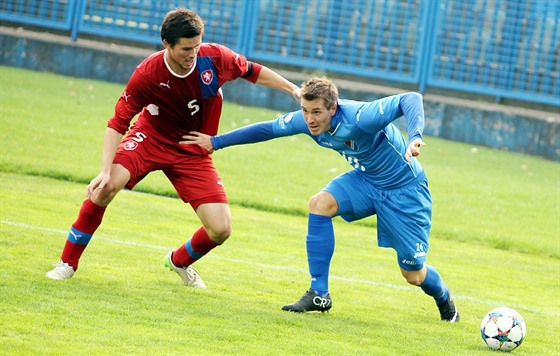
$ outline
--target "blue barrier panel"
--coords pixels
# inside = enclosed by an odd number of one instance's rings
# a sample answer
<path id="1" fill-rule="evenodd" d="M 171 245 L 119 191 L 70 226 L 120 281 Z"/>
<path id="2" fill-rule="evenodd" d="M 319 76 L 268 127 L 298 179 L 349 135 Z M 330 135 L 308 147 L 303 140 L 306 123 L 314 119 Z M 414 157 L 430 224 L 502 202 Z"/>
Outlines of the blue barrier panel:
<path id="1" fill-rule="evenodd" d="M 426 26 L 427 1 L 405 0 L 400 1 L 388 0 L 373 1 L 353 0 L 342 1 L 338 0 L 262 0 L 254 3 L 259 7 L 257 28 L 248 46 L 252 58 L 338 73 L 390 80 L 398 78 L 398 82 L 417 83 L 419 72 L 418 64 L 423 50 L 420 46 Z"/>
<path id="2" fill-rule="evenodd" d="M 276 0 L 200 0 L 178 1 L 123 0 L 1 0 L 0 5 L 0 20 L 71 31 L 72 40 L 83 34 L 161 46 L 159 28 L 165 13 L 177 7 L 188 7 L 199 13 L 206 25 L 205 41 L 222 43 L 252 59 L 324 72 L 332 76 L 352 75 L 370 79 L 377 79 L 415 86 L 420 93 L 432 88 L 446 89 L 550 105 L 560 107 L 560 64 L 558 53 L 560 46 L 560 0 Z"/>
<path id="3" fill-rule="evenodd" d="M 559 25 L 560 1 L 530 0 L 521 1 L 503 0 L 449 0 L 441 3 L 439 7 L 440 22 L 438 22 L 433 63 L 428 84 L 435 87 L 446 88 L 555 105 L 560 105 L 560 71 L 558 57 L 558 48 L 560 44 L 560 29 Z"/>
<path id="4" fill-rule="evenodd" d="M 70 30 L 72 25 L 74 9 L 76 1 L 63 2 L 58 0 L 2 0 L 0 3 L 0 20 L 26 24 L 34 25 L 63 30 Z"/>
<path id="5" fill-rule="evenodd" d="M 155 45 L 161 45 L 160 30 L 161 23 L 167 12 L 178 7 L 186 7 L 197 12 L 204 21 L 206 29 L 205 41 L 223 43 L 235 49 L 239 47 L 238 38 L 242 10 L 242 5 L 239 1 L 231 0 L 167 1 L 135 0 L 98 0 L 94 1 L 88 1 L 82 18 L 79 24 L 79 32 L 84 33 L 103 36 L 136 42 L 142 42 Z"/>

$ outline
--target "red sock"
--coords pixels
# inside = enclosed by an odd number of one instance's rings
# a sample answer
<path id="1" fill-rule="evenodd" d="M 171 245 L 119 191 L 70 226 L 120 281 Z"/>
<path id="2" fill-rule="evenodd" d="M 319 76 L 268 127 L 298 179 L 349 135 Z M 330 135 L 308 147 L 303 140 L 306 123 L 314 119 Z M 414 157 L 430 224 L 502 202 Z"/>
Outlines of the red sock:
<path id="1" fill-rule="evenodd" d="M 200 227 L 187 242 L 175 250 L 172 255 L 172 261 L 175 266 L 185 267 L 190 265 L 202 257 L 207 253 L 218 245 L 218 244 L 209 238 L 203 227 Z"/>
<path id="2" fill-rule="evenodd" d="M 106 207 L 102 207 L 97 205 L 90 200 L 85 200 L 83 203 L 79 212 L 77 220 L 72 225 L 72 227 L 67 239 L 61 256 L 61 260 L 69 264 L 75 270 L 77 271 L 79 260 L 96 229 L 98 228 L 101 223 Z"/>
<path id="3" fill-rule="evenodd" d="M 77 244 L 67 239 L 60 259 L 64 262 L 68 263 L 68 265 L 72 267 L 75 271 L 78 269 L 79 260 L 84 251 L 87 246 L 86 244 Z"/>
<path id="4" fill-rule="evenodd" d="M 89 234 L 93 234 L 98 227 L 100 226 L 106 207 L 104 207 L 97 205 L 90 200 L 85 200 L 82 205 L 77 220 L 71 225 L 76 229 L 82 232 Z"/>

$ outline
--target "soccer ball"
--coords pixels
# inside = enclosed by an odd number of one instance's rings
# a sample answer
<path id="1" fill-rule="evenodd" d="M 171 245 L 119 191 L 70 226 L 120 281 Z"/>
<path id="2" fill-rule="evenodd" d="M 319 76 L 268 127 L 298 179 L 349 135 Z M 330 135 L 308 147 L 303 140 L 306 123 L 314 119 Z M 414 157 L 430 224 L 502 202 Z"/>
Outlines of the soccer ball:
<path id="1" fill-rule="evenodd" d="M 481 323 L 481 336 L 486 345 L 492 349 L 504 351 L 511 351 L 518 347 L 523 341 L 526 335 L 526 325 L 521 315 L 513 309 L 506 307 L 500 307 L 491 310 L 486 314 Z"/>

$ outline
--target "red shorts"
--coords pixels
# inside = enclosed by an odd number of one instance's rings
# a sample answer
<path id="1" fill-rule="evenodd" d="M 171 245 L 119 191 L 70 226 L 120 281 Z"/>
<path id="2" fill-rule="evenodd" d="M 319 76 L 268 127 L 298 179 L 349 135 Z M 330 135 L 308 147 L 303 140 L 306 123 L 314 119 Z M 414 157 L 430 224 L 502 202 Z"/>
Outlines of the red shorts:
<path id="1" fill-rule="evenodd" d="M 121 143 L 116 153 L 113 163 L 122 165 L 129 171 L 131 176 L 125 188 L 131 189 L 149 173 L 158 170 L 162 170 L 174 187 L 181 199 L 185 202 L 189 202 L 195 211 L 200 204 L 207 203 L 228 203 L 226 194 L 222 182 L 210 156 L 202 156 L 189 153 L 171 145 L 163 144 L 159 141 L 141 132 L 132 130 Z"/>

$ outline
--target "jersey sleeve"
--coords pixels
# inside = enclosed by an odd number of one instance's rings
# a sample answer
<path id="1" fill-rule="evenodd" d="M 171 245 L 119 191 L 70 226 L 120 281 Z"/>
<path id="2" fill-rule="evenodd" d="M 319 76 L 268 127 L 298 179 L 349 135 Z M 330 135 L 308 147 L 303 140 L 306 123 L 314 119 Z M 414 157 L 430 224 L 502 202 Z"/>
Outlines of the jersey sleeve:
<path id="1" fill-rule="evenodd" d="M 407 129 L 409 140 L 422 137 L 424 125 L 424 114 L 422 96 L 418 93 L 411 92 L 387 97 L 381 99 L 366 103 L 360 108 L 358 125 L 366 132 L 374 133 L 384 129 L 388 124 L 404 115 L 407 122 Z"/>
<path id="2" fill-rule="evenodd" d="M 297 111 L 291 112 L 284 115 L 278 118 L 274 122 L 273 129 L 277 137 L 284 136 L 289 136 L 304 133 L 310 135 L 309 130 L 305 121 L 301 110 Z"/>
<path id="3" fill-rule="evenodd" d="M 211 138 L 212 147 L 216 150 L 230 146 L 237 145 L 254 143 L 266 141 L 275 138 L 273 130 L 273 125 L 274 121 L 268 121 L 264 122 L 261 122 L 245 126 L 221 135 L 213 136 Z"/>
<path id="4" fill-rule="evenodd" d="M 132 75 L 125 89 L 116 104 L 113 117 L 108 122 L 108 127 L 111 128 L 124 135 L 129 130 L 130 123 L 135 116 L 140 113 L 145 105 L 145 95 L 147 84 L 139 70 L 137 68 Z"/>
<path id="5" fill-rule="evenodd" d="M 425 121 L 424 115 L 423 100 L 422 96 L 418 93 L 406 93 L 401 96 L 400 100 L 399 105 L 407 121 L 408 127 L 408 136 L 409 142 L 417 138 L 422 138 Z"/>
<path id="6" fill-rule="evenodd" d="M 245 56 L 241 55 L 222 45 L 215 44 L 216 48 L 220 50 L 221 68 L 221 73 L 223 81 L 224 82 L 236 79 L 240 77 L 255 84 L 262 68 L 260 64 L 248 61 Z"/>
<path id="7" fill-rule="evenodd" d="M 261 142 L 280 137 L 289 136 L 301 133 L 308 133 L 308 129 L 300 112 L 288 113 L 274 120 L 256 123 L 242 127 L 224 134 L 211 137 L 212 147 L 216 150 L 230 146 L 237 145 Z"/>

